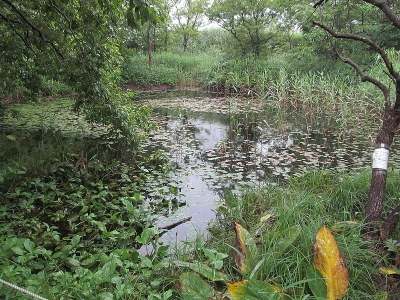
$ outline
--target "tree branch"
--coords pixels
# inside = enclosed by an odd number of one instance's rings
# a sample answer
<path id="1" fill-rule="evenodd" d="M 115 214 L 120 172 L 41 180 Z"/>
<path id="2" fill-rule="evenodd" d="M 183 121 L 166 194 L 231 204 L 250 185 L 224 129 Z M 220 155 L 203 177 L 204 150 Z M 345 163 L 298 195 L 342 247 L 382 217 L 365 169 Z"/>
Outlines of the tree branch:
<path id="1" fill-rule="evenodd" d="M 72 27 L 72 23 L 68 17 L 52 2 L 54 1 L 50 1 L 50 5 L 55 9 L 57 13 L 61 15 L 66 21 L 68 24 L 69 29 L 71 33 L 71 34 L 78 45 L 81 49 L 83 49 L 82 45 L 80 41 L 76 35 L 74 30 Z"/>
<path id="2" fill-rule="evenodd" d="M 324 3 L 328 1 L 329 0 L 320 0 L 316 2 L 313 6 L 315 8 L 316 8 L 324 4 Z"/>
<path id="3" fill-rule="evenodd" d="M 394 13 L 390 7 L 390 5 L 387 0 L 362 0 L 376 7 L 381 10 L 392 23 L 392 24 L 398 28 L 400 28 L 400 18 L 397 17 Z M 318 0 L 312 7 L 316 8 L 322 5 L 328 1 L 329 0 Z"/>
<path id="4" fill-rule="evenodd" d="M 51 48 L 55 51 L 56 54 L 62 58 L 64 58 L 60 51 L 57 48 L 54 44 L 54 43 L 48 40 L 40 29 L 28 19 L 25 15 L 21 10 L 17 8 L 15 4 L 8 0 L 0 0 L 5 3 L 21 18 L 23 22 L 29 26 L 32 30 L 38 34 L 40 38 L 45 44 L 49 44 Z"/>
<path id="5" fill-rule="evenodd" d="M 6 21 L 12 30 L 22 41 L 26 47 L 36 55 L 37 55 L 33 48 L 29 45 L 28 41 L 20 34 L 13 24 L 13 23 L 17 24 L 21 24 L 20 22 L 13 20 L 10 19 L 4 15 L 0 12 L 0 18 Z"/>
<path id="6" fill-rule="evenodd" d="M 400 28 L 400 18 L 399 18 L 395 15 L 391 9 L 389 4 L 388 1 L 384 0 L 362 0 L 365 2 L 369 3 L 378 8 L 383 12 L 392 23 L 392 24 L 398 28 Z"/>
<path id="7" fill-rule="evenodd" d="M 360 77 L 362 82 L 369 82 L 371 83 L 381 90 L 384 96 L 385 100 L 385 105 L 390 105 L 390 91 L 388 87 L 384 84 L 376 79 L 371 77 L 371 76 L 365 74 L 362 70 L 360 66 L 348 58 L 341 55 L 335 47 L 334 49 L 340 60 L 341 60 L 345 63 L 353 67 L 356 71 Z"/>
<path id="8" fill-rule="evenodd" d="M 323 24 L 318 22 L 313 21 L 313 25 L 317 26 L 323 29 L 331 35 L 336 38 L 353 40 L 362 42 L 363 43 L 368 45 L 378 53 L 381 57 L 382 58 L 389 73 L 396 81 L 400 81 L 400 77 L 398 73 L 394 71 L 394 70 L 393 66 L 385 52 L 384 49 L 379 46 L 374 42 L 371 40 L 357 35 L 351 34 L 339 33 L 335 31 Z"/>
<path id="9" fill-rule="evenodd" d="M 1 12 L 0 13 L 0 18 L 8 22 L 16 24 L 23 24 L 20 21 L 11 19 L 7 16 Z"/>

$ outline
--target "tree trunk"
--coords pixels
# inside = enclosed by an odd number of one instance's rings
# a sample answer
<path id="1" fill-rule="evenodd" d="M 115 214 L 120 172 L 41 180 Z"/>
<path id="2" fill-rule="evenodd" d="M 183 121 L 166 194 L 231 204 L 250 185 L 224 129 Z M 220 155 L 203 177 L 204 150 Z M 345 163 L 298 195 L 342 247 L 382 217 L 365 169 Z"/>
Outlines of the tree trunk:
<path id="1" fill-rule="evenodd" d="M 152 66 L 152 61 L 153 45 L 152 28 L 152 22 L 150 21 L 148 26 L 147 33 L 147 46 L 148 64 L 149 68 L 153 67 Z"/>
<path id="2" fill-rule="evenodd" d="M 186 33 L 184 33 L 183 36 L 183 51 L 186 52 L 187 52 L 189 37 L 190 36 Z"/>
<path id="3" fill-rule="evenodd" d="M 400 122 L 400 111 L 390 107 L 386 107 L 381 128 L 377 136 L 376 141 L 377 146 L 374 152 L 371 183 L 368 200 L 366 208 L 366 217 L 367 231 L 370 232 L 373 237 L 377 237 L 379 234 L 379 230 L 382 220 L 382 214 L 384 203 L 385 190 L 387 174 L 387 158 L 391 144 L 392 145 L 394 136 Z"/>

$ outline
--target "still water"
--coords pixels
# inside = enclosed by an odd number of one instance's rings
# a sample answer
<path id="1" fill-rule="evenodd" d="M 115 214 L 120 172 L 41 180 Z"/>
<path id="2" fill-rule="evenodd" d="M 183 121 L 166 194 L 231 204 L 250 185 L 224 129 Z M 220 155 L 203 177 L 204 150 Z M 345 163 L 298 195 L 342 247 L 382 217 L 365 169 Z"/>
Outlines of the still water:
<path id="1" fill-rule="evenodd" d="M 239 194 L 246 189 L 260 188 L 286 180 L 291 176 L 298 176 L 307 171 L 314 169 L 331 169 L 342 171 L 358 169 L 369 165 L 374 137 L 377 129 L 369 127 L 364 130 L 359 125 L 344 129 L 343 125 L 325 116 L 315 119 L 311 122 L 307 121 L 302 112 L 282 112 L 269 108 L 262 101 L 224 98 L 212 98 L 199 94 L 149 94 L 143 102 L 154 106 L 153 119 L 158 126 L 157 130 L 153 131 L 143 146 L 147 149 L 163 151 L 171 168 L 162 176 L 152 176 L 147 184 L 149 188 L 147 200 L 149 206 L 154 206 L 162 201 L 167 203 L 157 218 L 157 225 L 161 227 L 189 217 L 192 219 L 176 227 L 162 237 L 163 241 L 174 244 L 186 239 L 192 239 L 198 234 L 206 234 L 208 225 L 215 219 L 217 208 L 227 191 Z M 391 154 L 391 161 L 398 161 L 398 152 L 395 148 Z"/>

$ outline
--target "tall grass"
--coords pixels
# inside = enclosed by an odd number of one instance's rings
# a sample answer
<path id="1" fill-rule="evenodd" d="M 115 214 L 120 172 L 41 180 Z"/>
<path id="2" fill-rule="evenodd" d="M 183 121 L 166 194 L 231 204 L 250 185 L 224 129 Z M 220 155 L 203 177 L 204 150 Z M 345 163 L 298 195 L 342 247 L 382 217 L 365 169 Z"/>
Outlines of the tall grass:
<path id="1" fill-rule="evenodd" d="M 130 52 L 125 55 L 125 60 L 123 66 L 122 78 L 125 83 L 135 83 L 139 85 L 155 85 L 160 84 L 177 85 L 181 87 L 193 87 L 198 85 L 199 78 L 206 76 L 220 61 L 221 57 L 221 53 L 217 51 L 212 53 L 196 54 L 187 54 L 183 55 L 178 53 L 164 52 L 154 54 L 153 59 L 153 63 L 151 67 L 148 64 L 147 56 L 143 54 L 138 54 Z"/>
<path id="2" fill-rule="evenodd" d="M 346 299 L 374 299 L 382 291 L 373 274 L 377 272 L 379 267 L 385 264 L 387 257 L 372 250 L 370 242 L 364 239 L 361 232 L 364 215 L 364 207 L 367 196 L 370 179 L 370 170 L 365 170 L 357 174 L 338 174 L 328 171 L 322 171 L 307 173 L 302 177 L 293 179 L 285 186 L 272 187 L 261 191 L 248 192 L 240 197 L 228 197 L 225 201 L 227 209 L 223 209 L 224 215 L 220 224 L 214 227 L 211 231 L 213 235 L 208 245 L 222 252 L 229 253 L 235 244 L 231 222 L 238 221 L 250 229 L 252 235 L 256 236 L 261 256 L 264 260 L 259 273 L 260 279 L 282 286 L 288 286 L 297 282 L 297 286 L 289 290 L 292 299 L 305 299 L 310 292 L 303 280 L 307 278 L 307 270 L 312 264 L 312 253 L 311 248 L 317 231 L 320 226 L 325 225 L 333 230 L 342 253 L 345 257 L 350 274 L 350 286 Z M 399 172 L 390 173 L 388 182 L 386 200 L 387 207 L 394 207 L 399 195 L 397 184 L 399 177 Z M 288 238 L 287 231 L 294 226 L 301 228 L 301 233 L 292 245 L 281 253 L 280 246 Z M 226 272 L 230 274 L 237 274 L 233 260 L 226 263 Z M 262 218 L 268 214 L 271 216 L 266 225 Z M 264 230 L 260 231 L 260 224 L 264 225 Z"/>
<path id="3" fill-rule="evenodd" d="M 379 113 L 383 103 L 383 98 L 379 90 L 367 83 L 363 83 L 351 68 L 338 61 L 320 61 L 316 58 L 313 62 L 300 61 L 293 56 L 281 54 L 265 58 L 248 57 L 239 59 L 229 59 L 226 54 L 217 51 L 213 53 L 190 54 L 162 53 L 154 53 L 153 66 L 149 69 L 146 56 L 132 53 L 126 56 L 123 71 L 123 82 L 131 82 L 141 85 L 148 85 L 167 84 L 182 88 L 188 88 L 199 87 L 205 90 L 222 94 L 232 94 L 263 99 L 266 105 L 280 109 L 293 109 L 303 111 L 310 124 L 316 116 L 331 116 L 337 124 L 346 127 L 349 121 L 356 123 L 368 115 L 375 116 Z M 377 58 L 372 64 L 368 72 L 383 82 L 389 82 L 387 77 L 382 70 L 382 62 Z M 397 52 L 391 56 L 399 56 Z"/>

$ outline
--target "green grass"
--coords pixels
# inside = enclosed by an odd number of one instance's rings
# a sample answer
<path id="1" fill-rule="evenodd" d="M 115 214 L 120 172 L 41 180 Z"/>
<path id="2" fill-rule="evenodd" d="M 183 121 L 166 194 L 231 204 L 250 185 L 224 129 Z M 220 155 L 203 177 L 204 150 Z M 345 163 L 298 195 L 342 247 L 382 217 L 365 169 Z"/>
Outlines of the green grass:
<path id="1" fill-rule="evenodd" d="M 122 75 L 124 83 L 134 83 L 142 86 L 167 84 L 182 88 L 190 88 L 199 87 L 207 91 L 251 97 L 264 99 L 266 105 L 280 109 L 293 109 L 304 112 L 311 124 L 316 116 L 334 116 L 337 124 L 344 127 L 349 123 L 357 124 L 363 116 L 378 116 L 383 103 L 383 98 L 379 90 L 367 83 L 362 83 L 352 69 L 339 61 L 321 60 L 314 58 L 306 62 L 301 60 L 291 53 L 258 58 L 248 57 L 233 59 L 219 52 L 195 54 L 181 54 L 166 52 L 155 53 L 153 59 L 153 65 L 150 69 L 147 64 L 147 57 L 142 54 L 127 52 L 125 57 Z M 371 73 L 380 80 L 389 83 L 387 77 L 382 70 L 382 63 L 378 59 L 369 67 Z"/>
<path id="2" fill-rule="evenodd" d="M 199 79 L 205 76 L 214 66 L 218 64 L 222 56 L 220 52 L 199 54 L 183 54 L 167 52 L 154 53 L 153 58 L 153 63 L 152 67 L 148 67 L 147 55 L 130 52 L 126 52 L 122 72 L 122 80 L 126 83 L 134 83 L 140 85 L 156 85 L 160 84 L 175 85 L 183 87 L 192 87 L 197 86 Z"/>
<path id="3" fill-rule="evenodd" d="M 219 210 L 224 216 L 220 224 L 211 229 L 212 237 L 206 246 L 224 253 L 230 253 L 235 246 L 232 222 L 237 221 L 249 229 L 251 234 L 259 233 L 256 239 L 259 246 L 260 256 L 265 259 L 258 273 L 258 278 L 284 287 L 296 283 L 296 287 L 289 289 L 290 299 L 301 299 L 310 293 L 308 286 L 300 281 L 307 279 L 307 269 L 311 266 L 312 255 L 311 248 L 318 228 L 324 225 L 331 229 L 342 225 L 342 229 L 333 230 L 342 253 L 346 259 L 350 275 L 350 286 L 345 299 L 375 299 L 376 295 L 382 292 L 382 287 L 377 283 L 373 274 L 377 273 L 379 267 L 389 263 L 389 257 L 387 253 L 383 256 L 373 251 L 369 241 L 365 240 L 361 233 L 365 202 L 367 198 L 370 178 L 369 169 L 356 174 L 338 174 L 328 171 L 310 172 L 299 178 L 293 178 L 288 184 L 269 188 L 265 190 L 248 192 L 241 197 L 227 197 L 224 208 Z M 391 171 L 388 180 L 386 195 L 386 205 L 387 211 L 396 204 L 400 195 L 397 182 L 400 178 L 398 171 Z M 224 271 L 237 281 L 241 278 L 232 259 L 225 260 Z M 285 242 L 288 238 L 288 229 L 294 226 L 300 227 L 301 233 L 295 241 L 289 247 L 285 248 Z M 266 224 L 261 222 L 261 218 L 267 214 L 273 215 Z M 345 221 L 356 221 L 351 225 L 346 225 Z M 261 223 L 264 230 L 260 233 Z"/>

